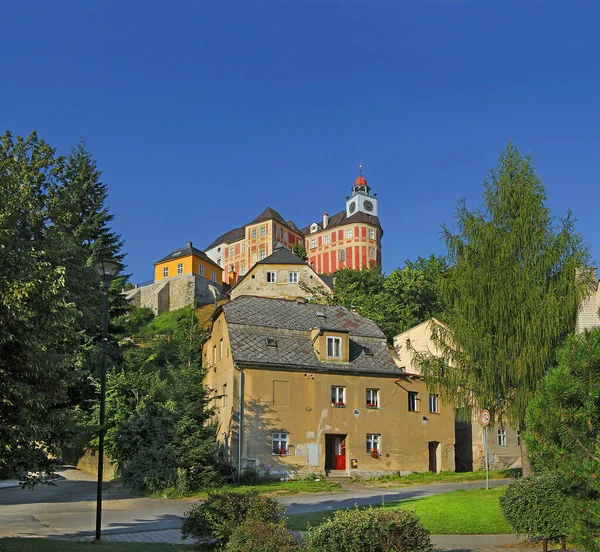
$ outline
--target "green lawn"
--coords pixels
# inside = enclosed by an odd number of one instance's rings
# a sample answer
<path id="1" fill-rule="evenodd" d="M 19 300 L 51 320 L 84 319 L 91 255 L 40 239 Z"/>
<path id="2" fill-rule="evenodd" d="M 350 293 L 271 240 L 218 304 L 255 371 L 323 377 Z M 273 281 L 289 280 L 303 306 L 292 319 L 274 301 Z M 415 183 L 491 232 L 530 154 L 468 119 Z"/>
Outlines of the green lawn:
<path id="1" fill-rule="evenodd" d="M 99 543 L 91 542 L 78 542 L 61 540 L 34 538 L 0 538 L 0 552 L 92 552 L 96 550 L 103 552 L 119 552 L 125 550 L 129 552 L 184 552 L 201 551 L 201 548 L 195 548 L 189 545 L 185 545 L 137 543 L 126 543 L 116 542 L 112 543 L 104 542 Z"/>
<path id="2" fill-rule="evenodd" d="M 485 480 L 485 470 L 470 472 L 441 472 L 439 473 L 427 472 L 412 473 L 405 475 L 394 474 L 386 475 L 371 479 L 353 478 L 353 482 L 363 484 L 368 486 L 385 487 L 399 487 L 440 483 L 462 482 L 477 481 Z M 521 476 L 521 469 L 506 469 L 504 470 L 489 470 L 489 479 L 509 479 Z"/>
<path id="3" fill-rule="evenodd" d="M 255 485 L 227 485 L 213 489 L 216 491 L 224 491 L 243 492 L 251 490 L 255 490 L 263 494 L 275 496 L 279 496 L 292 495 L 302 493 L 318 493 L 339 492 L 343 489 L 339 482 L 306 480 L 294 480 L 290 481 L 278 481 L 266 482 Z M 170 498 L 174 499 L 184 497 L 205 498 L 210 490 L 203 490 L 192 493 L 184 494 L 174 489 L 169 489 L 159 493 L 151 494 L 152 498 Z"/>
<path id="4" fill-rule="evenodd" d="M 464 491 L 459 491 L 418 499 L 386 503 L 375 507 L 394 508 L 402 508 L 415 511 L 426 528 L 430 530 L 432 534 L 496 534 L 511 533 L 510 527 L 501 515 L 499 505 L 499 497 L 504 493 L 504 488 L 496 487 L 489 490 L 479 489 Z M 312 526 L 320 524 L 333 514 L 333 511 L 293 515 L 289 516 L 289 528 L 295 530 L 306 530 L 308 523 Z"/>

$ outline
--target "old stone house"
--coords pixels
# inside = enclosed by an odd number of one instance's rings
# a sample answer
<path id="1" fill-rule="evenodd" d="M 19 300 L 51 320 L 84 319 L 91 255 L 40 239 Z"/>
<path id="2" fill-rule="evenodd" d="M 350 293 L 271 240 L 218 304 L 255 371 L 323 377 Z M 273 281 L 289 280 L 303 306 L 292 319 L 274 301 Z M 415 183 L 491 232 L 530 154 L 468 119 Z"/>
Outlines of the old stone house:
<path id="1" fill-rule="evenodd" d="M 240 470 L 251 468 L 284 475 L 305 475 L 310 472 L 348 475 L 454 469 L 454 414 L 452 406 L 444 404 L 437 395 L 430 395 L 420 377 L 402 371 L 396 366 L 388 348 L 385 336 L 375 323 L 340 306 L 326 306 L 306 302 L 242 295 L 217 308 L 212 317 L 210 335 L 203 345 L 203 362 L 208 369 L 207 384 L 217 394 L 216 415 L 219 443 L 224 459 Z"/>

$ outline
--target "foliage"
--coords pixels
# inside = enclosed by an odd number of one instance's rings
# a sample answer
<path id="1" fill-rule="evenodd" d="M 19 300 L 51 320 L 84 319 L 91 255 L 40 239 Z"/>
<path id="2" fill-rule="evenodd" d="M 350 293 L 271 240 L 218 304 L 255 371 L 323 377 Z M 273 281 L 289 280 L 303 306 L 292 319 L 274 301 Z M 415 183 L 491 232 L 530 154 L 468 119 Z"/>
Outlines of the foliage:
<path id="1" fill-rule="evenodd" d="M 302 260 L 307 262 L 308 257 L 305 248 L 303 244 L 297 243 L 292 246 L 292 252 Z"/>
<path id="2" fill-rule="evenodd" d="M 227 543 L 236 528 L 246 520 L 259 521 L 267 523 L 278 523 L 283 521 L 283 508 L 277 501 L 264 496 L 255 491 L 241 492 L 213 492 L 209 493 L 206 501 L 195 505 L 183 514 L 182 534 L 183 538 L 191 537 L 199 540 L 209 538 L 214 539 L 223 545 Z"/>
<path id="3" fill-rule="evenodd" d="M 561 475 L 566 482 L 563 492 L 565 509 L 575 522 L 572 530 L 578 541 L 588 549 L 595 548 L 594 537 L 600 530 L 600 484 L 598 478 L 600 455 L 600 328 L 578 335 L 571 335 L 557 353 L 558 364 L 542 380 L 527 412 L 528 433 L 524 437 L 529 450 L 529 458 L 535 471 L 540 473 L 555 472 Z"/>
<path id="4" fill-rule="evenodd" d="M 420 359 L 422 369 L 430 384 L 465 403 L 490 410 L 497 418 L 506 413 L 509 420 L 522 427 L 526 408 L 537 383 L 552 363 L 555 348 L 573 328 L 577 310 L 585 289 L 583 278 L 576 278 L 576 270 L 587 265 L 587 250 L 575 228 L 571 213 L 557 223 L 546 204 L 544 186 L 536 174 L 531 157 L 523 157 L 510 142 L 500 156 L 499 163 L 484 183 L 483 207 L 469 212 L 464 199 L 460 200 L 457 212 L 458 233 L 454 234 L 445 227 L 445 239 L 452 268 L 441 281 L 442 300 L 447 307 L 445 321 L 449 328 L 439 326 L 434 336 L 443 353 L 443 358 L 437 359 L 427 355 Z M 578 274 L 585 277 L 589 272 L 583 270 Z"/>
<path id="5" fill-rule="evenodd" d="M 62 169 L 61 161 L 55 157 L 55 151 L 34 133 L 25 138 L 14 139 L 7 131 L 0 139 L 0 421 L 0 478 L 33 470 L 49 470 L 52 464 L 46 453 L 55 453 L 65 437 L 67 393 L 71 378 L 70 368 L 77 346 L 77 338 L 73 326 L 77 313 L 74 305 L 69 302 L 69 292 L 66 286 L 65 264 L 54 235 L 48 230 L 51 225 L 46 200 L 49 189 L 55 185 Z"/>
<path id="6" fill-rule="evenodd" d="M 563 477 L 554 473 L 548 473 L 524 478 L 509 485 L 500 500 L 500 507 L 503 515 L 515 533 L 533 538 L 550 538 L 564 535 L 569 532 L 569 523 L 567 510 L 565 506 L 566 498 L 563 493 L 564 483 Z"/>
<path id="7" fill-rule="evenodd" d="M 432 551 L 433 547 L 430 542 L 429 533 L 422 525 L 416 515 L 412 512 L 398 509 L 390 510 L 367 508 L 354 508 L 336 511 L 331 519 L 320 525 L 309 530 L 307 541 L 307 550 L 317 552 L 360 552 L 367 550 L 374 552 L 405 551 Z"/>
<path id="8" fill-rule="evenodd" d="M 226 552 L 288 552 L 298 549 L 295 539 L 289 530 L 288 530 L 284 521 L 276 522 L 268 522 L 258 519 L 245 519 L 239 526 L 235 528 L 225 548 Z"/>

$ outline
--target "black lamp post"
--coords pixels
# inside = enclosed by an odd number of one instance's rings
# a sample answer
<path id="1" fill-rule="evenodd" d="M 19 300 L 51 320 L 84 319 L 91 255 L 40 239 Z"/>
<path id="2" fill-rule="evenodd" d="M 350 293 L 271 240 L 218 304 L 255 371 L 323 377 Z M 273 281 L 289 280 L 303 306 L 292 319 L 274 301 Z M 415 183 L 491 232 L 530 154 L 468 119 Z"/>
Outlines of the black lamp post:
<path id="1" fill-rule="evenodd" d="M 108 295 L 108 291 L 110 283 L 118 274 L 121 268 L 120 264 L 113 260 L 101 260 L 94 263 L 93 267 L 103 281 L 103 297 L 104 301 L 103 310 L 103 324 L 101 368 L 100 426 L 99 437 L 97 495 L 96 530 L 95 537 L 96 541 L 100 541 L 101 535 L 102 493 L 104 446 L 105 422 L 105 407 L 106 385 L 108 332 L 108 312 L 109 308 Z"/>

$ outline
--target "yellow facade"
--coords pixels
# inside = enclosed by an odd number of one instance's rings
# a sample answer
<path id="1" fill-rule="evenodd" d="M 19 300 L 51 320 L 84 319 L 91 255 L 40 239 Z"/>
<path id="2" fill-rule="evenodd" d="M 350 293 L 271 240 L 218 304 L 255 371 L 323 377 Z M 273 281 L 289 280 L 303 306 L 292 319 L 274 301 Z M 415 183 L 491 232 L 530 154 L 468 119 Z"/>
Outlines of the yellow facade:
<path id="1" fill-rule="evenodd" d="M 214 264 L 203 259 L 195 255 L 188 255 L 173 259 L 155 263 L 155 281 L 158 281 L 176 276 L 187 275 L 200 275 L 220 285 L 223 283 L 223 275 L 222 270 Z"/>

